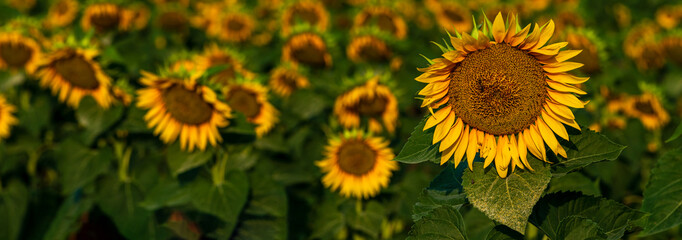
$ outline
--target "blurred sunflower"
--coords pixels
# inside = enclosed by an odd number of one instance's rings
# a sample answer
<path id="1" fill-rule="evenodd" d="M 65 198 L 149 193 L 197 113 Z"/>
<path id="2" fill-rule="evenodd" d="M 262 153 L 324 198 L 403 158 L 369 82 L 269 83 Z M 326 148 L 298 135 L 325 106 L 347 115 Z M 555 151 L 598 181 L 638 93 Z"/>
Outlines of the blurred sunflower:
<path id="1" fill-rule="evenodd" d="M 197 64 L 200 69 L 208 69 L 217 66 L 223 66 L 226 68 L 211 77 L 212 82 L 226 85 L 230 83 L 239 75 L 251 80 L 256 75 L 244 68 L 240 56 L 234 51 L 230 49 L 220 47 L 216 44 L 212 44 L 204 49 L 204 53 L 200 55 L 196 61 Z"/>
<path id="2" fill-rule="evenodd" d="M 113 100 L 110 92 L 111 78 L 103 72 L 99 64 L 94 59 L 99 53 L 96 49 L 88 48 L 64 47 L 48 54 L 41 64 L 38 74 L 41 86 L 51 89 L 52 93 L 58 96 L 59 100 L 76 109 L 84 96 L 92 96 L 101 108 L 108 108 L 111 104 Z"/>
<path id="3" fill-rule="evenodd" d="M 656 20 L 660 26 L 666 29 L 672 29 L 676 27 L 682 19 L 682 5 L 676 5 L 674 6 L 663 6 L 658 9 L 656 13 Z"/>
<path id="4" fill-rule="evenodd" d="M 663 45 L 664 52 L 669 60 L 679 66 L 682 66 L 682 35 L 671 35 L 663 38 L 661 41 L 662 47 Z"/>
<path id="5" fill-rule="evenodd" d="M 359 13 L 355 16 L 354 23 L 354 27 L 357 28 L 367 27 L 371 25 L 375 25 L 381 30 L 390 33 L 398 39 L 404 39 L 407 33 L 407 26 L 404 19 L 394 11 L 391 8 L 379 6 L 370 6 L 365 8 Z"/>
<path id="6" fill-rule="evenodd" d="M 383 62 L 388 61 L 391 57 L 392 53 L 385 41 L 380 38 L 370 35 L 364 35 L 360 36 L 357 36 L 353 38 L 347 47 L 346 52 L 349 59 L 354 62 Z"/>
<path id="7" fill-rule="evenodd" d="M 568 44 L 568 47 L 572 49 L 582 49 L 583 51 L 575 57 L 574 61 L 585 64 L 581 69 L 584 73 L 592 74 L 600 70 L 600 61 L 605 52 L 603 44 L 599 41 L 597 36 L 592 32 L 585 29 L 575 30 L 577 29 L 570 29 L 566 35 L 565 40 Z"/>
<path id="8" fill-rule="evenodd" d="M 554 134 L 568 141 L 568 134 L 563 124 L 580 130 L 569 107 L 582 109 L 586 103 L 579 100 L 574 94 L 586 94 L 572 84 L 579 84 L 589 80 L 565 73 L 583 66 L 579 63 L 565 61 L 582 52 L 578 50 L 559 51 L 568 44 L 564 42 L 544 46 L 553 35 L 555 25 L 551 20 L 541 28 L 537 23 L 530 34 L 530 24 L 522 29 L 514 16 L 509 15 L 507 25 L 499 12 L 494 21 L 484 20 L 483 32 L 474 29 L 473 35 L 463 33 L 451 38 L 452 47 L 439 58 L 432 60 L 430 67 L 418 69 L 424 73 L 415 79 L 428 84 L 418 94 L 424 96 L 422 107 L 428 107 L 432 114 L 426 122 L 424 130 L 434 127 L 433 144 L 440 142 L 441 165 L 454 157 L 455 166 L 459 165 L 465 154 L 471 169 L 477 152 L 485 159 L 484 168 L 494 161 L 497 172 L 503 178 L 514 171 L 515 167 L 532 169 L 526 158 L 528 150 L 539 159 L 546 161 L 545 143 L 556 154 L 566 157 L 566 153 Z"/>
<path id="9" fill-rule="evenodd" d="M 328 47 L 323 37 L 313 32 L 305 32 L 303 33 L 295 34 L 288 39 L 285 44 L 282 51 L 282 60 L 286 62 L 290 62 L 295 65 L 302 64 L 312 67 L 319 68 L 324 68 L 332 65 L 332 60 L 331 56 L 328 52 Z"/>
<path id="10" fill-rule="evenodd" d="M 387 187 L 393 171 L 397 170 L 398 166 L 397 162 L 393 161 L 394 154 L 388 146 L 389 142 L 379 137 L 373 137 L 363 133 L 358 130 L 346 131 L 340 136 L 334 136 L 329 139 L 329 143 L 325 150 L 325 158 L 315 163 L 321 170 L 325 174 L 322 180 L 323 185 L 329 188 L 333 191 L 339 190 L 341 195 L 348 198 L 352 197 L 360 199 L 364 199 L 372 197 L 378 194 L 382 188 Z"/>
<path id="11" fill-rule="evenodd" d="M 88 6 L 85 10 L 81 19 L 81 26 L 83 30 L 87 31 L 93 28 L 99 33 L 115 30 L 116 29 L 124 31 L 130 27 L 132 15 L 126 14 L 126 10 L 116 4 L 110 3 L 95 3 Z"/>
<path id="12" fill-rule="evenodd" d="M 157 23 L 160 27 L 164 31 L 172 33 L 181 34 L 186 33 L 189 29 L 190 20 L 187 13 L 182 9 L 178 7 L 166 7 L 161 9 L 161 13 L 157 16 Z"/>
<path id="13" fill-rule="evenodd" d="M 50 7 L 48 11 L 47 16 L 44 22 L 46 27 L 51 28 L 59 28 L 67 26 L 71 24 L 77 16 L 79 8 L 79 3 L 75 0 L 56 0 Z"/>
<path id="14" fill-rule="evenodd" d="M 448 31 L 468 31 L 472 29 L 472 18 L 470 17 L 470 13 L 468 9 L 456 3 L 452 2 L 443 2 L 445 3 L 440 3 L 435 7 L 429 8 L 435 16 L 437 21 L 440 26 Z"/>
<path id="15" fill-rule="evenodd" d="M 154 134 L 159 136 L 164 143 L 173 143 L 179 136 L 181 149 L 193 151 L 195 147 L 204 152 L 208 141 L 213 147 L 223 140 L 217 129 L 229 125 L 228 119 L 231 115 L 231 110 L 229 106 L 217 99 L 216 93 L 208 87 L 197 83 L 195 76 L 182 78 L 166 76 L 159 76 L 146 72 L 142 72 L 141 84 L 146 87 L 137 91 L 137 107 L 148 110 L 144 117 L 149 129 L 154 127 Z"/>
<path id="16" fill-rule="evenodd" d="M 657 69 L 663 66 L 665 62 L 665 54 L 663 50 L 663 47 L 656 38 L 656 36 L 660 30 L 658 26 L 651 22 L 643 22 L 630 29 L 623 43 L 623 47 L 625 54 L 633 60 L 634 60 L 638 68 L 642 70 Z"/>
<path id="17" fill-rule="evenodd" d="M 398 103 L 395 96 L 388 87 L 379 83 L 379 77 L 373 77 L 364 84 L 356 87 L 341 95 L 336 99 L 334 107 L 334 113 L 337 117 L 341 125 L 345 128 L 360 128 L 361 118 L 368 118 L 369 132 L 378 133 L 383 131 L 382 122 L 388 133 L 393 133 L 397 124 L 398 114 Z"/>
<path id="18" fill-rule="evenodd" d="M 162 6 L 170 4 L 177 4 L 184 7 L 188 7 L 190 3 L 190 0 L 153 0 L 153 3 L 158 6 Z"/>
<path id="19" fill-rule="evenodd" d="M 133 29 L 137 30 L 141 30 L 147 27 L 151 14 L 149 8 L 147 7 L 143 4 L 136 4 L 129 7 L 128 11 L 131 16 L 132 26 Z"/>
<path id="20" fill-rule="evenodd" d="M 284 8 L 281 21 L 281 30 L 284 35 L 290 34 L 297 23 L 304 23 L 314 27 L 318 30 L 324 32 L 327 28 L 329 20 L 329 15 L 323 4 L 317 1 L 304 0 L 298 1 Z"/>
<path id="21" fill-rule="evenodd" d="M 219 38 L 224 41 L 231 42 L 242 42 L 250 38 L 254 30 L 255 26 L 255 21 L 251 15 L 249 14 L 237 12 L 229 12 L 227 13 L 221 14 L 220 20 L 217 24 L 213 24 L 212 28 L 208 29 L 209 33 Z"/>
<path id="22" fill-rule="evenodd" d="M 569 8 L 568 10 L 563 10 L 554 16 L 548 16 L 541 18 L 540 22 L 547 22 L 551 19 L 555 19 L 555 30 L 558 32 L 562 32 L 569 28 L 582 29 L 585 25 L 584 20 L 579 14 Z"/>
<path id="23" fill-rule="evenodd" d="M 236 111 L 240 112 L 245 115 L 245 116 L 249 122 L 257 125 L 255 129 L 257 137 L 261 137 L 270 131 L 279 120 L 278 116 L 279 112 L 270 103 L 267 98 L 267 88 L 255 82 L 245 82 L 232 84 L 225 89 L 225 99 L 228 105 L 232 107 Z"/>
<path id="24" fill-rule="evenodd" d="M 0 70 L 8 69 L 15 70 L 25 70 L 28 74 L 32 74 L 37 68 L 42 57 L 41 48 L 35 40 L 14 32 L 0 32 Z"/>
<path id="25" fill-rule="evenodd" d="M 638 118 L 647 129 L 652 130 L 660 129 L 660 128 L 668 123 L 670 119 L 669 115 L 662 106 L 658 97 L 651 93 L 645 92 L 641 96 L 629 97 L 625 105 L 624 112 L 628 117 Z"/>
<path id="26" fill-rule="evenodd" d="M 629 8 L 625 5 L 620 3 L 616 3 L 613 8 L 614 16 L 618 24 L 621 28 L 629 27 L 632 19 L 631 14 L 630 8 Z"/>
<path id="27" fill-rule="evenodd" d="M 6 3 L 11 7 L 21 12 L 27 12 L 32 9 L 35 5 L 36 4 L 36 0 L 6 0 Z"/>
<path id="28" fill-rule="evenodd" d="M 270 87 L 274 92 L 280 96 L 284 97 L 288 97 L 291 93 L 298 89 L 307 88 L 310 84 L 307 77 L 299 72 L 294 68 L 281 66 L 276 68 L 271 72 L 269 82 Z"/>
<path id="29" fill-rule="evenodd" d="M 7 138 L 10 134 L 10 128 L 18 123 L 18 120 L 12 114 L 16 111 L 16 107 L 9 103 L 7 101 L 4 96 L 0 95 L 0 140 Z"/>

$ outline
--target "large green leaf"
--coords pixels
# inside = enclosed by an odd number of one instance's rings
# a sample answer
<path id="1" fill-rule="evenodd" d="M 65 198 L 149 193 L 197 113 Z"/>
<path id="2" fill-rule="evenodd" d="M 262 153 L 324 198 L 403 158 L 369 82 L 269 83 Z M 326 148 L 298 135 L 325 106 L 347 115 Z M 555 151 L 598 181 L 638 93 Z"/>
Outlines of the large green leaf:
<path id="1" fill-rule="evenodd" d="M 580 172 L 572 172 L 560 177 L 554 177 L 550 182 L 549 187 L 546 192 L 548 193 L 576 191 L 581 192 L 586 195 L 601 196 L 601 191 L 599 185 L 599 181 L 595 181 L 590 179 Z"/>
<path id="2" fill-rule="evenodd" d="M 400 152 L 394 160 L 400 162 L 413 164 L 427 161 L 440 162 L 438 158 L 438 145 L 432 145 L 434 128 L 423 131 L 427 118 L 424 118 L 414 129 L 406 144 L 405 144 Z"/>
<path id="3" fill-rule="evenodd" d="M 97 104 L 94 99 L 89 97 L 82 99 L 76 112 L 76 117 L 79 124 L 86 128 L 83 134 L 83 141 L 88 145 L 100 134 L 108 129 L 119 120 L 123 113 L 124 108 L 121 105 L 115 104 L 107 109 L 104 109 Z"/>
<path id="4" fill-rule="evenodd" d="M 470 202 L 489 217 L 519 232 L 524 232 L 527 222 L 528 216 L 531 214 L 533 207 L 538 200 L 551 179 L 551 174 L 548 166 L 529 155 L 529 161 L 535 171 L 533 172 L 518 169 L 505 178 L 500 178 L 493 166 L 486 169 L 483 168 L 483 163 L 478 162 L 474 163 L 474 171 L 465 171 L 464 176 L 464 190 Z"/>
<path id="5" fill-rule="evenodd" d="M 49 97 L 42 95 L 35 96 L 31 102 L 31 95 L 26 93 L 21 95 L 21 101 L 18 110 L 17 117 L 21 125 L 22 126 L 27 129 L 30 134 L 36 137 L 39 137 L 41 132 L 50 122 L 52 111 L 52 104 Z"/>
<path id="6" fill-rule="evenodd" d="M 287 239 L 287 212 L 288 208 L 286 191 L 283 186 L 272 180 L 272 177 L 267 173 L 271 171 L 271 166 L 262 167 L 268 163 L 258 165 L 256 170 L 249 174 L 249 181 L 251 188 L 249 200 L 239 220 L 239 223 L 232 239 L 245 239 L 282 240 Z"/>
<path id="7" fill-rule="evenodd" d="M 249 184 L 246 175 L 240 171 L 230 171 L 225 174 L 226 177 L 223 183 L 219 185 L 214 184 L 208 179 L 201 177 L 194 180 L 189 186 L 192 191 L 192 203 L 196 209 L 202 212 L 213 215 L 225 222 L 226 233 L 231 234 L 237 222 L 238 217 L 247 200 L 249 189 Z"/>
<path id="8" fill-rule="evenodd" d="M 488 240 L 520 240 L 524 239 L 524 236 L 518 232 L 515 231 L 503 225 L 500 225 L 496 226 L 488 232 L 488 234 L 485 239 Z"/>
<path id="9" fill-rule="evenodd" d="M 468 239 L 465 229 L 464 222 L 462 216 L 455 208 L 448 206 L 442 206 L 436 209 L 435 209 L 415 223 L 410 231 L 408 240 L 433 239 L 452 239 L 463 240 Z"/>
<path id="10" fill-rule="evenodd" d="M 156 230 L 160 227 L 156 222 L 152 211 L 149 211 L 141 207 L 139 203 L 142 201 L 142 193 L 134 184 L 130 183 L 122 182 L 113 174 L 109 174 L 102 179 L 99 183 L 99 188 L 96 202 L 100 208 L 114 223 L 121 234 L 129 239 L 155 239 Z"/>
<path id="11" fill-rule="evenodd" d="M 0 219 L 4 219 L 0 221 L 0 236 L 5 239 L 11 240 L 18 239 L 19 234 L 22 227 L 23 220 L 27 209 L 29 192 L 25 186 L 19 181 L 12 180 L 8 184 L 0 189 Z"/>
<path id="12" fill-rule="evenodd" d="M 682 136 L 682 121 L 677 127 L 673 134 L 664 142 L 668 143 L 671 142 L 675 140 L 681 136 Z"/>
<path id="13" fill-rule="evenodd" d="M 72 140 L 67 140 L 58 145 L 55 151 L 55 156 L 57 160 L 57 169 L 61 177 L 62 190 L 62 194 L 67 195 L 82 187 L 96 179 L 96 177 L 108 171 L 114 157 L 111 148 L 101 148 L 97 150 L 90 149 Z"/>
<path id="14" fill-rule="evenodd" d="M 607 237 L 607 239 L 620 239 L 628 228 L 632 225 L 632 221 L 636 220 L 642 217 L 642 213 L 614 201 L 603 198 L 591 196 L 587 196 L 575 192 L 557 193 L 547 194 L 537 203 L 529 220 L 532 223 L 552 239 L 560 239 L 560 230 L 566 233 L 573 231 L 570 227 L 576 227 L 590 225 L 584 221 L 580 220 L 570 220 L 578 223 L 565 224 L 561 226 L 562 221 L 570 217 L 579 217 L 588 219 L 592 222 L 596 223 L 598 227 Z"/>
<path id="15" fill-rule="evenodd" d="M 47 231 L 44 236 L 43 240 L 58 240 L 67 239 L 71 233 L 77 230 L 78 222 L 82 215 L 90 210 L 93 204 L 93 200 L 84 197 L 80 194 L 73 194 L 65 199 L 59 208 L 58 212 L 54 217 Z"/>
<path id="16" fill-rule="evenodd" d="M 676 149 L 665 154 L 659 159 L 656 165 L 651 172 L 651 178 L 644 192 L 644 197 L 641 210 L 651 214 L 647 222 L 644 226 L 643 235 L 647 235 L 663 231 L 678 225 L 682 222 L 682 183 L 682 170 L 682 149 Z"/>
<path id="17" fill-rule="evenodd" d="M 457 207 L 465 203 L 466 203 L 466 197 L 462 189 L 462 168 L 455 170 L 452 164 L 445 164 L 445 169 L 431 182 L 429 187 L 423 190 L 413 208 L 413 213 L 412 218 L 415 222 L 419 220 L 424 216 L 428 215 L 433 210 L 443 206 Z"/>
<path id="18" fill-rule="evenodd" d="M 588 240 L 601 239 L 607 239 L 607 235 L 603 231 L 598 225 L 598 224 L 588 218 L 580 216 L 569 216 L 561 221 L 557 229 L 557 239 L 584 239 Z"/>
<path id="19" fill-rule="evenodd" d="M 169 146 L 167 151 L 167 162 L 173 176 L 176 176 L 184 172 L 204 164 L 212 158 L 214 154 L 214 148 L 209 147 L 206 151 L 195 150 L 191 152 L 181 150 L 178 143 L 176 143 Z"/>
<path id="20" fill-rule="evenodd" d="M 569 172 L 586 166 L 590 164 L 606 160 L 615 160 L 626 147 L 611 141 L 603 135 L 595 132 L 584 127 L 579 135 L 569 135 L 570 143 L 563 144 L 566 151 L 567 157 L 566 159 L 560 158 L 559 162 L 552 165 L 552 173 L 557 176 L 559 176 Z"/>
<path id="21" fill-rule="evenodd" d="M 182 205 L 190 202 L 193 196 L 190 189 L 185 186 L 182 186 L 176 179 L 163 179 L 146 193 L 144 201 L 140 202 L 140 206 L 147 210 L 153 211 L 163 207 L 173 207 Z"/>
<path id="22" fill-rule="evenodd" d="M 464 220 L 467 234 L 470 239 L 485 239 L 489 234 L 489 233 L 496 225 L 493 220 L 492 220 L 479 210 L 472 206 L 473 205 L 468 204 L 459 209 L 462 214 Z M 509 227 L 503 226 L 510 231 L 515 232 L 515 231 L 508 228 Z"/>

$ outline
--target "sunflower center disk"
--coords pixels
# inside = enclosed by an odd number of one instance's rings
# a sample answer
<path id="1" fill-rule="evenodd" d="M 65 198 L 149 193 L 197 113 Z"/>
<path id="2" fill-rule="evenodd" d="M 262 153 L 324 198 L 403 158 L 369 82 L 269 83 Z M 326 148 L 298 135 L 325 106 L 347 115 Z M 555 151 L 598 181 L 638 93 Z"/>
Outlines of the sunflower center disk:
<path id="1" fill-rule="evenodd" d="M 371 40 L 378 44 L 370 44 L 374 42 L 369 42 L 361 46 L 359 50 L 359 54 L 362 59 L 370 61 L 384 61 L 388 59 L 390 54 L 391 53 L 387 52 L 385 48 L 379 47 L 381 44 L 380 40 Z"/>
<path id="2" fill-rule="evenodd" d="M 379 96 L 371 98 L 362 98 L 359 102 L 357 107 L 357 111 L 361 114 L 365 116 L 378 117 L 382 115 L 385 109 L 387 102 L 386 98 Z"/>
<path id="3" fill-rule="evenodd" d="M 257 100 L 255 94 L 240 89 L 231 91 L 229 98 L 228 97 L 227 101 L 230 107 L 231 107 L 237 111 L 243 113 L 247 118 L 251 118 L 257 116 L 260 112 L 260 105 Z"/>
<path id="4" fill-rule="evenodd" d="M 316 24 L 319 20 L 319 18 L 316 12 L 312 9 L 306 9 L 298 8 L 294 10 L 292 15 L 295 16 L 289 24 L 293 25 L 297 19 L 302 22 L 308 23 L 308 24 L 312 25 Z"/>
<path id="5" fill-rule="evenodd" d="M 282 74 L 280 78 L 280 82 L 285 86 L 291 89 L 295 89 L 298 87 L 297 80 L 296 76 L 295 76 L 291 74 Z"/>
<path id="6" fill-rule="evenodd" d="M 233 19 L 229 21 L 228 20 L 227 25 L 228 29 L 232 31 L 238 31 L 242 30 L 245 26 L 245 24 L 239 20 L 235 19 Z"/>
<path id="7" fill-rule="evenodd" d="M 340 169 L 347 173 L 352 174 L 357 176 L 361 176 L 367 173 L 373 169 L 375 164 L 376 159 L 376 155 L 375 151 L 370 148 L 366 143 L 359 141 L 351 141 L 343 144 L 340 148 L 338 152 L 338 162 Z"/>
<path id="8" fill-rule="evenodd" d="M 103 13 L 105 14 L 100 14 L 96 15 L 91 18 L 92 23 L 99 29 L 97 30 L 109 30 L 113 29 L 118 25 L 119 21 L 119 15 L 115 13 Z"/>
<path id="9" fill-rule="evenodd" d="M 177 84 L 163 91 L 163 98 L 167 109 L 174 119 L 187 124 L 198 125 L 209 121 L 212 115 L 213 109 L 198 93 L 185 89 L 182 85 Z"/>
<path id="10" fill-rule="evenodd" d="M 186 19 L 181 13 L 177 12 L 167 12 L 162 14 L 160 18 L 160 22 L 161 28 L 165 30 L 166 31 L 173 31 L 178 32 L 182 31 L 185 27 L 186 21 L 187 23 Z"/>
<path id="11" fill-rule="evenodd" d="M 381 14 L 376 17 L 377 24 L 380 30 L 387 31 L 391 33 L 396 33 L 397 29 L 393 21 L 393 17 L 387 14 Z"/>
<path id="12" fill-rule="evenodd" d="M 56 7 L 56 11 L 59 15 L 63 15 L 67 13 L 69 9 L 69 6 L 66 1 L 60 1 L 56 4 L 55 9 Z"/>
<path id="13" fill-rule="evenodd" d="M 655 112 L 652 105 L 651 106 L 651 102 L 647 101 L 637 101 L 634 107 L 639 111 L 645 114 L 650 114 L 648 115 L 655 114 Z"/>
<path id="14" fill-rule="evenodd" d="M 489 48 L 472 53 L 454 69 L 450 76 L 451 80 L 448 93 L 449 103 L 453 108 L 456 115 L 469 125 L 490 134 L 499 135 L 518 133 L 533 123 L 540 114 L 547 95 L 545 76 L 541 65 L 535 58 L 507 44 L 494 44 Z"/>
<path id="15" fill-rule="evenodd" d="M 314 67 L 324 67 L 325 65 L 324 55 L 324 51 L 318 47 L 310 43 L 305 44 L 296 48 L 292 51 L 293 58 L 297 61 Z"/>
<path id="16" fill-rule="evenodd" d="M 24 66 L 30 59 L 32 55 L 32 50 L 23 44 L 11 45 L 13 44 L 0 44 L 0 57 L 11 67 L 16 68 L 20 68 Z"/>
<path id="17" fill-rule="evenodd" d="M 99 81 L 97 80 L 95 72 L 91 64 L 81 57 L 79 56 L 73 56 L 73 57 L 56 61 L 54 64 L 54 67 L 57 73 L 64 79 L 73 85 L 79 88 L 84 89 L 93 90 L 99 88 Z"/>

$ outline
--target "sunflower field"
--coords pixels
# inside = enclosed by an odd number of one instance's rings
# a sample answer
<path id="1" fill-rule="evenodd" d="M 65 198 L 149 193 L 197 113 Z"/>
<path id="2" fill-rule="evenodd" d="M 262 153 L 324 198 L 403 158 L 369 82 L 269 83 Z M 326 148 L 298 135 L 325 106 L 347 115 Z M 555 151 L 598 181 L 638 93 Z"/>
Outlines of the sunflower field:
<path id="1" fill-rule="evenodd" d="M 663 0 L 474 0 L 0 0 L 0 239 L 264 239 L 473 239 L 682 239 L 682 2 Z"/>

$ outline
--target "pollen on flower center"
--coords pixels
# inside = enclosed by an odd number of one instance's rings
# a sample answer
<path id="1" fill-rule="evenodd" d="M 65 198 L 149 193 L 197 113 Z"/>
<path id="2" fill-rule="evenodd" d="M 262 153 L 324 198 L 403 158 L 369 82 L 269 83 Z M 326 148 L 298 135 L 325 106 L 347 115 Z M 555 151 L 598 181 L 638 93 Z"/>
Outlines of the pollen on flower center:
<path id="1" fill-rule="evenodd" d="M 19 44 L 13 45 L 15 44 L 4 43 L 6 44 L 0 44 L 0 56 L 10 67 L 19 68 L 24 66 L 30 59 L 32 55 L 32 50 L 27 46 L 23 44 Z"/>
<path id="2" fill-rule="evenodd" d="M 338 151 L 338 162 L 340 169 L 347 173 L 352 174 L 357 176 L 361 176 L 365 174 L 374 168 L 375 163 L 376 159 L 376 155 L 375 151 L 371 149 L 368 145 L 361 141 L 351 141 L 343 144 Z"/>
<path id="3" fill-rule="evenodd" d="M 547 95 L 546 84 L 546 76 L 540 63 L 533 57 L 507 44 L 495 44 L 486 49 L 471 53 L 450 75 L 451 81 L 449 87 L 449 104 L 453 107 L 455 114 L 465 122 L 473 127 L 488 133 L 496 135 L 513 134 L 521 131 L 533 123 L 540 114 Z"/>
<path id="4" fill-rule="evenodd" d="M 197 93 L 184 88 L 181 84 L 175 84 L 175 85 L 164 90 L 163 97 L 167 110 L 174 118 L 183 123 L 198 125 L 209 121 L 213 112 L 211 106 Z"/>
<path id="5" fill-rule="evenodd" d="M 357 106 L 357 111 L 361 114 L 367 116 L 381 116 L 385 110 L 387 102 L 387 98 L 380 96 L 376 96 L 372 98 L 361 98 Z"/>
<path id="6" fill-rule="evenodd" d="M 230 95 L 227 99 L 228 104 L 235 110 L 244 114 L 246 117 L 251 118 L 257 116 L 260 112 L 260 105 L 256 99 L 256 95 L 247 91 L 240 89 L 236 89 L 231 91 Z"/>
<path id="7" fill-rule="evenodd" d="M 94 70 L 90 63 L 89 63 L 84 59 L 80 56 L 72 56 L 72 57 L 64 59 L 59 60 L 54 63 L 54 67 L 57 73 L 64 79 L 75 86 L 82 89 L 86 89 L 93 90 L 98 88 L 100 84 L 96 77 L 95 71 Z"/>

